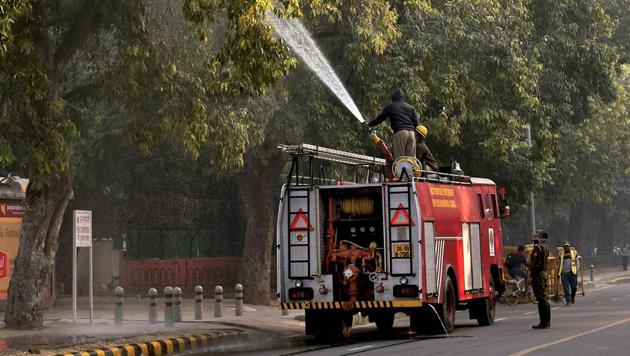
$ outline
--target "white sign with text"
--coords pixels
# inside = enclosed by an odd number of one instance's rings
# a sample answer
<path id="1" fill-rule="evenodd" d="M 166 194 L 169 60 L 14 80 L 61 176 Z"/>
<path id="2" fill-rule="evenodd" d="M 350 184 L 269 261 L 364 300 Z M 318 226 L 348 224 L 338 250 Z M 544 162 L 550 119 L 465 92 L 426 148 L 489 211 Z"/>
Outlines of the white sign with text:
<path id="1" fill-rule="evenodd" d="M 75 210 L 73 216 L 74 226 L 73 230 L 74 234 L 75 247 L 92 247 L 92 212 L 85 210 Z"/>

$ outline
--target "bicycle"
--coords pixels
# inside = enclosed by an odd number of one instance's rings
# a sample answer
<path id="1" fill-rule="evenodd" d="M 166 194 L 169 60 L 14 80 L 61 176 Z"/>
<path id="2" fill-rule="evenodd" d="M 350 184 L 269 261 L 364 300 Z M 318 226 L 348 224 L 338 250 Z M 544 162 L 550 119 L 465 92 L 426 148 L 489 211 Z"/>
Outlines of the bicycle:
<path id="1" fill-rule="evenodd" d="M 531 303 L 537 303 L 537 302 L 533 293 L 528 293 L 525 289 L 525 279 L 517 277 L 510 280 L 505 281 L 505 290 L 502 297 L 504 302 L 509 305 L 513 306 L 518 304 L 521 297 L 522 296 L 526 295 Z"/>

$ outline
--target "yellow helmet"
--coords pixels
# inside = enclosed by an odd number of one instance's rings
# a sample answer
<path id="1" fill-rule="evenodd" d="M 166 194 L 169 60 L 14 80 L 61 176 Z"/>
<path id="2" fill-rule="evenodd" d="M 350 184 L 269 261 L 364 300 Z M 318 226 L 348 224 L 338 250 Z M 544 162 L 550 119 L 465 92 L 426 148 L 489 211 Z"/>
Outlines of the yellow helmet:
<path id="1" fill-rule="evenodd" d="M 428 129 L 423 125 L 419 125 L 416 127 L 416 131 L 424 137 L 426 137 L 428 134 Z"/>

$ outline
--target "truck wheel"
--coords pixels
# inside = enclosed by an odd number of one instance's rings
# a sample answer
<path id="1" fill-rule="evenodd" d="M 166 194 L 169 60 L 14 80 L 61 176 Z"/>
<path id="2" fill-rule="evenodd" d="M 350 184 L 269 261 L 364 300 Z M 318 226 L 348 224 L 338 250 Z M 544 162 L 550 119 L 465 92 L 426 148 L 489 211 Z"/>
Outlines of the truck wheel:
<path id="1" fill-rule="evenodd" d="M 394 313 L 382 313 L 378 315 L 377 315 L 375 319 L 375 321 L 378 331 L 382 333 L 386 333 L 390 332 L 393 328 L 394 318 Z"/>
<path id="2" fill-rule="evenodd" d="M 419 334 L 424 335 L 431 334 L 431 326 L 433 321 L 436 317 L 432 310 L 430 310 L 427 306 L 423 306 L 418 308 L 411 312 L 409 316 L 410 322 L 410 328 L 415 332 Z"/>
<path id="3" fill-rule="evenodd" d="M 323 338 L 327 336 L 328 328 L 324 327 L 323 318 L 320 312 L 313 310 L 305 310 L 305 335 L 313 335 L 317 338 Z"/>
<path id="4" fill-rule="evenodd" d="M 446 276 L 445 293 L 444 301 L 441 305 L 437 305 L 435 309 L 438 313 L 439 317 L 438 323 L 434 324 L 434 329 L 437 334 L 447 333 L 451 333 L 454 329 L 455 324 L 456 302 L 455 289 L 450 276 Z"/>
<path id="5" fill-rule="evenodd" d="M 338 314 L 331 320 L 333 323 L 333 336 L 337 338 L 342 338 L 346 339 L 351 337 L 351 332 L 353 320 L 353 316 L 352 313 L 343 312 Z M 327 327 L 329 327 L 328 324 L 323 324 Z"/>
<path id="6" fill-rule="evenodd" d="M 489 295 L 488 297 L 474 302 L 475 311 L 475 315 L 479 325 L 485 326 L 494 324 L 496 308 L 497 297 L 497 293 L 494 287 L 494 283 L 491 281 L 490 286 Z"/>

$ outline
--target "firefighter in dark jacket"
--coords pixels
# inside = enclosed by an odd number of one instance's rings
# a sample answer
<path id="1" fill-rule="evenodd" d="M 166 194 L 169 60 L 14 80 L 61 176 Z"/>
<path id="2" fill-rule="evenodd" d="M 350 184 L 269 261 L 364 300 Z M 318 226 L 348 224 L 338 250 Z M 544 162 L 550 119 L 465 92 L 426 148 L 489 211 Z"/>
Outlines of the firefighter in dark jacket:
<path id="1" fill-rule="evenodd" d="M 418 120 L 415 109 L 404 101 L 404 92 L 400 89 L 396 89 L 392 95 L 392 102 L 374 119 L 368 123 L 364 124 L 368 127 L 373 127 L 378 125 L 389 118 L 391 126 L 394 132 L 393 145 L 393 157 L 394 161 L 402 156 L 407 156 L 416 157 L 415 129 L 418 125 Z"/>
<path id="2" fill-rule="evenodd" d="M 423 169 L 435 172 L 439 172 L 439 168 L 435 159 L 425 142 L 425 139 L 428 134 L 428 129 L 423 125 L 418 125 L 416 128 L 416 153 L 418 160 L 423 164 Z"/>
<path id="3" fill-rule="evenodd" d="M 551 312 L 549 303 L 547 299 L 547 289 L 548 279 L 547 264 L 549 253 L 546 243 L 548 235 L 543 229 L 538 229 L 532 238 L 534 243 L 534 247 L 530 255 L 530 260 L 529 264 L 531 276 L 531 285 L 537 301 L 540 323 L 531 327 L 535 329 L 545 329 L 550 327 Z"/>

